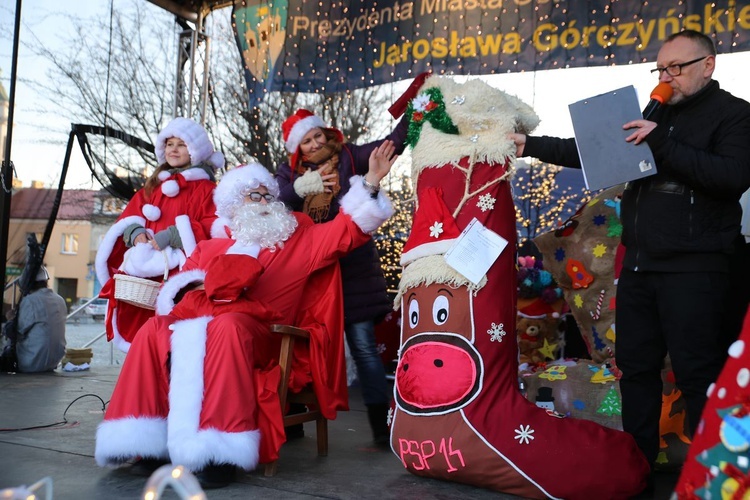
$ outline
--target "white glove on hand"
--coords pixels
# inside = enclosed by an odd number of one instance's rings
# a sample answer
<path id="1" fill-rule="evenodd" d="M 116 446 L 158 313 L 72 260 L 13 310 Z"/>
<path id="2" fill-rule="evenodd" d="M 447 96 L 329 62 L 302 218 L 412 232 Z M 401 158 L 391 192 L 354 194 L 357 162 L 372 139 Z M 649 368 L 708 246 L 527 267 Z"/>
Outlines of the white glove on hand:
<path id="1" fill-rule="evenodd" d="M 309 170 L 296 179 L 293 185 L 295 191 L 298 196 L 302 198 L 305 198 L 310 195 L 319 194 L 323 193 L 325 190 L 321 176 L 318 171 Z"/>

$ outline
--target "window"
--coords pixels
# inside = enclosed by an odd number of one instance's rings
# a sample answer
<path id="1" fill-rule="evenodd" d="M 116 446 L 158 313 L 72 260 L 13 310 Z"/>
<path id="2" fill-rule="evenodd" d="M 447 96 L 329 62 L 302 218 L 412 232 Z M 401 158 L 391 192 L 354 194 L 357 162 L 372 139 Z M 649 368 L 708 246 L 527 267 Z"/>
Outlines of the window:
<path id="1" fill-rule="evenodd" d="M 78 254 L 78 234 L 62 233 L 62 246 L 61 253 L 66 254 Z"/>

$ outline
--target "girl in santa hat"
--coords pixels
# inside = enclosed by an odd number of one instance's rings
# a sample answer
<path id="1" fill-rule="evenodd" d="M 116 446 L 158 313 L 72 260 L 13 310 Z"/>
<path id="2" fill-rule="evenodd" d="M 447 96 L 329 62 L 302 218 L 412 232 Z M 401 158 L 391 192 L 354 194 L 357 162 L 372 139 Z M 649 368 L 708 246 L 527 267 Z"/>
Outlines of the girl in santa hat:
<path id="1" fill-rule="evenodd" d="M 219 226 L 213 227 L 217 217 L 212 195 L 216 184 L 214 171 L 224 166 L 224 155 L 215 151 L 206 131 L 201 125 L 188 118 L 175 118 L 158 134 L 155 143 L 155 152 L 159 165 L 140 190 L 132 198 L 118 219 L 105 235 L 96 257 L 95 265 L 98 279 L 103 286 L 100 297 L 109 299 L 106 326 L 107 338 L 126 353 L 134 336 L 142 324 L 155 313 L 151 310 L 118 300 L 114 298 L 115 284 L 114 275 L 119 273 L 161 281 L 165 275 L 177 272 L 198 242 L 220 231 Z"/>
<path id="2" fill-rule="evenodd" d="M 282 123 L 283 137 L 289 159 L 278 167 L 276 177 L 280 187 L 279 199 L 293 210 L 305 212 L 317 223 L 332 220 L 339 211 L 339 200 L 349 191 L 351 178 L 356 175 L 366 175 L 368 168 L 368 160 L 372 151 L 387 140 L 393 142 L 396 155 L 404 151 L 408 122 L 405 117 L 386 138 L 362 145 L 347 144 L 341 131 L 326 124 L 322 119 L 306 109 L 299 109 Z M 380 355 L 377 349 L 374 332 L 375 325 L 391 311 L 391 302 L 386 291 L 386 284 L 374 242 L 370 241 L 340 260 L 344 298 L 345 333 L 357 370 L 375 442 L 384 445 L 388 442 L 387 414 L 391 396 Z M 375 185 L 366 185 L 374 194 L 381 188 Z"/>

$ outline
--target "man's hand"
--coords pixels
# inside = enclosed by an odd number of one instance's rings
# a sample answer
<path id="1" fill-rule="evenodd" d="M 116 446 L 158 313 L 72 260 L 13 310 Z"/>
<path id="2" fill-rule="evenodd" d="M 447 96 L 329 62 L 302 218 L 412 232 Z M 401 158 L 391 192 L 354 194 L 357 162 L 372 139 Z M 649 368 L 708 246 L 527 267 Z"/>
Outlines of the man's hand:
<path id="1" fill-rule="evenodd" d="M 644 141 L 648 135 L 657 125 L 655 122 L 642 119 L 634 120 L 623 125 L 623 129 L 626 130 L 636 128 L 636 130 L 624 140 L 628 142 L 633 142 L 637 145 Z"/>
<path id="2" fill-rule="evenodd" d="M 395 153 L 395 146 L 392 140 L 385 140 L 382 144 L 373 150 L 369 159 L 369 170 L 364 179 L 371 185 L 378 186 L 380 182 L 388 173 L 398 157 Z"/>
<path id="3" fill-rule="evenodd" d="M 526 135 L 517 133 L 513 133 L 506 136 L 516 145 L 516 157 L 522 157 L 525 146 L 526 140 Z"/>

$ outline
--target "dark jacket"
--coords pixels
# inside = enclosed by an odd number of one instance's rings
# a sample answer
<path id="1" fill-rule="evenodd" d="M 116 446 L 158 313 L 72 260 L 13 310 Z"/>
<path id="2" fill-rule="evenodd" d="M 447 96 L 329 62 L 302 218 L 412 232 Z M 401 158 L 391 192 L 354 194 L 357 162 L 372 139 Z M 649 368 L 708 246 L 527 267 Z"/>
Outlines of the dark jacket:
<path id="1" fill-rule="evenodd" d="M 386 291 L 386 283 L 375 244 L 371 239 L 367 244 L 358 248 L 340 260 L 344 298 L 345 323 L 354 323 L 373 319 L 377 322 L 392 310 L 392 303 Z M 366 174 L 369 168 L 369 157 L 372 151 L 388 138 L 396 145 L 396 154 L 402 154 L 408 126 L 408 121 L 405 116 L 386 138 L 362 145 L 344 144 L 339 156 L 338 170 L 341 189 L 336 199 L 332 200 L 329 213 L 325 220 L 332 220 L 339 211 L 339 200 L 349 191 L 351 176 Z M 293 210 L 301 211 L 305 200 L 294 191 L 293 184 L 298 175 L 292 172 L 288 161 L 278 167 L 275 176 L 280 188 L 279 199 Z M 314 170 L 318 167 L 313 164 L 303 164 Z"/>
<path id="2" fill-rule="evenodd" d="M 720 89 L 717 81 L 712 81 L 699 92 L 675 105 L 662 106 L 651 118 L 658 126 L 645 138 L 656 159 L 657 174 L 627 183 L 621 205 L 623 232 L 622 241 L 626 248 L 624 267 L 631 270 L 673 272 L 700 271 L 728 271 L 728 255 L 740 230 L 741 212 L 739 198 L 750 186 L 750 104 Z M 545 137 L 528 137 L 523 153 L 554 164 L 581 168 L 574 140 Z"/>

